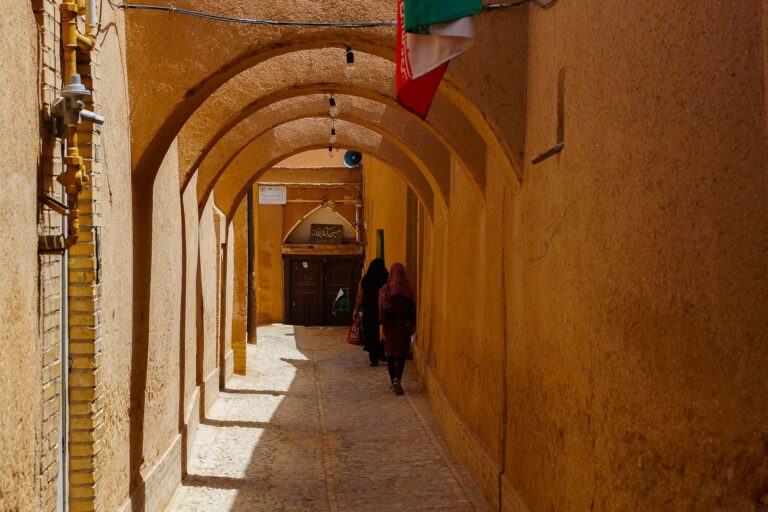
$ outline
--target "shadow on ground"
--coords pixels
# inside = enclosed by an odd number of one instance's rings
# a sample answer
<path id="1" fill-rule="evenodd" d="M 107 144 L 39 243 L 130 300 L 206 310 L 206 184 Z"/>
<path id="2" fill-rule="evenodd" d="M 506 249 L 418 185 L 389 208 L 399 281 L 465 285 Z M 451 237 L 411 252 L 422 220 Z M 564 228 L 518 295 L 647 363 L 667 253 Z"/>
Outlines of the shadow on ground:
<path id="1" fill-rule="evenodd" d="M 268 326 L 259 329 L 259 346 L 248 348 L 248 375 L 233 377 L 201 425 L 190 461 L 190 472 L 170 509 L 177 511 L 382 511 L 402 509 L 412 511 L 468 511 L 482 505 L 476 491 L 448 453 L 427 414 L 415 401 L 425 401 L 412 366 L 406 369 L 405 387 L 412 396 L 399 398 L 389 391 L 386 367 L 369 368 L 363 352 L 344 343 L 345 329 Z"/>

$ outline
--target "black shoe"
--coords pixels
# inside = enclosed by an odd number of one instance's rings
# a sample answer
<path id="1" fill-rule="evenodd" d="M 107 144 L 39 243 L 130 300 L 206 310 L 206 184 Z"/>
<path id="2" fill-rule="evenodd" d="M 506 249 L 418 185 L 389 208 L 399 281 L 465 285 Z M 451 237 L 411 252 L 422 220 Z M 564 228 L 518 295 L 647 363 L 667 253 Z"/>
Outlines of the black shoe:
<path id="1" fill-rule="evenodd" d="M 372 362 L 368 365 L 371 367 L 378 367 L 379 365 L 379 363 L 377 362 Z"/>
<path id="2" fill-rule="evenodd" d="M 396 395 L 402 395 L 404 394 L 404 390 L 399 381 L 395 381 L 393 384 L 393 388 Z"/>

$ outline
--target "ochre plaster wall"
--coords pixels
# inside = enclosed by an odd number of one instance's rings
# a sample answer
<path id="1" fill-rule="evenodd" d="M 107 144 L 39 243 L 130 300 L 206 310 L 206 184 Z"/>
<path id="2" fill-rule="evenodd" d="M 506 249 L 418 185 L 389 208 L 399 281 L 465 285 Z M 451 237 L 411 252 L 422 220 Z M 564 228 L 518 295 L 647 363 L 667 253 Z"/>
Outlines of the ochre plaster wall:
<path id="1" fill-rule="evenodd" d="M 248 236 L 247 201 L 243 201 L 237 210 L 232 222 L 232 238 L 234 246 L 234 252 L 232 264 L 233 287 L 232 300 L 231 342 L 235 353 L 234 358 L 235 372 L 244 374 L 245 356 L 245 346 L 247 342 L 247 328 L 246 324 L 248 301 Z"/>
<path id="2" fill-rule="evenodd" d="M 4 184 L 0 189 L 0 232 L 3 242 L 0 246 L 0 261 L 4 262 L 0 275 L 0 342 L 5 355 L 4 364 L 0 364 L 0 402 L 4 407 L 0 417 L 0 444 L 4 447 L 3 462 L 0 468 L 0 510 L 37 511 L 36 453 L 37 437 L 40 433 L 41 401 L 40 369 L 41 357 L 38 341 L 37 240 L 36 233 L 38 133 L 37 128 L 38 111 L 36 50 L 37 44 L 35 21 L 28 1 L 22 8 L 4 1 L 3 20 L 0 24 L 0 74 L 9 86 L 14 85 L 14 94 L 0 94 L 0 107 L 14 127 L 6 131 L 8 139 L 3 152 Z"/>
<path id="3" fill-rule="evenodd" d="M 227 301 L 224 295 L 225 283 L 224 269 L 226 260 L 226 245 L 227 230 L 226 223 L 223 216 L 218 208 L 214 208 L 214 222 L 215 244 L 216 257 L 215 262 L 216 288 L 215 287 L 216 307 L 216 328 L 214 352 L 217 367 L 221 370 L 223 361 L 224 347 L 224 331 L 222 321 L 223 316 L 225 316 L 225 305 Z"/>
<path id="4" fill-rule="evenodd" d="M 98 493 L 97 500 L 105 507 L 123 512 L 134 510 L 162 510 L 168 503 L 181 479 L 181 442 L 179 416 L 182 402 L 180 366 L 181 362 L 180 344 L 182 324 L 183 261 L 181 257 L 184 233 L 182 227 L 182 203 L 178 187 L 178 169 L 177 146 L 173 143 L 153 182 L 140 184 L 134 192 L 132 204 L 134 224 L 142 227 L 134 232 L 133 244 L 139 239 L 146 241 L 145 251 L 129 253 L 134 265 L 132 289 L 133 294 L 133 326 L 112 324 L 112 333 L 125 329 L 131 335 L 128 351 L 118 347 L 105 351 L 105 369 L 118 371 L 106 377 L 105 384 L 110 385 L 118 378 L 126 379 L 129 395 L 106 395 L 110 401 L 105 407 L 116 420 L 108 424 L 100 443 L 115 444 L 110 450 L 117 454 L 116 460 L 108 461 L 110 473 L 102 474 L 104 485 L 110 492 Z M 109 272 L 110 286 L 119 286 L 118 281 L 126 281 L 126 268 L 111 268 Z M 114 244 L 132 239 L 125 237 L 110 240 Z M 125 427 L 130 427 L 125 438 Z M 128 190 L 120 193 L 130 196 Z M 141 289 L 147 293 L 136 294 Z M 113 322 L 114 316 L 105 321 Z"/>
<path id="5" fill-rule="evenodd" d="M 258 222 L 256 244 L 256 249 L 258 269 L 257 306 L 257 323 L 261 325 L 282 322 L 284 317 L 282 255 L 283 207 L 279 205 L 266 205 L 258 204 L 254 206 L 258 211 Z M 255 202 L 259 202 L 257 196 Z"/>
<path id="6" fill-rule="evenodd" d="M 234 284 L 235 286 L 234 269 L 236 246 L 234 232 L 234 224 L 230 223 L 226 228 L 225 251 L 222 268 L 222 286 L 220 299 L 222 306 L 220 322 L 221 340 L 221 359 L 220 363 L 221 373 L 220 384 L 223 386 L 234 371 L 233 330 Z"/>
<path id="7" fill-rule="evenodd" d="M 503 326 L 504 280 L 501 276 L 502 269 L 501 230 L 504 183 L 494 183 L 486 197 L 488 204 L 474 190 L 463 169 L 457 168 L 453 170 L 451 209 L 437 211 L 428 237 L 421 241 L 427 253 L 419 304 L 421 311 L 417 336 L 417 358 L 423 379 L 431 393 L 438 416 L 455 452 L 470 471 L 489 503 L 498 503 L 498 477 L 502 422 L 504 415 L 503 369 L 505 334 Z"/>
<path id="8" fill-rule="evenodd" d="M 449 212 L 436 210 L 434 225 L 421 240 L 427 250 L 419 329 L 419 363 L 448 439 L 493 506 L 515 511 L 562 510 L 754 510 L 766 492 L 765 448 L 768 395 L 764 382 L 768 359 L 764 352 L 768 298 L 760 277 L 768 271 L 768 230 L 766 117 L 761 47 L 764 42 L 757 1 L 725 9 L 717 2 L 664 5 L 649 14 L 639 5 L 611 2 L 598 11 L 563 2 L 551 11 L 535 11 L 531 16 L 527 161 L 557 141 L 558 80 L 564 68 L 565 151 L 539 166 L 526 165 L 521 189 L 507 168 L 488 155 L 485 197 L 474 195 L 462 172 L 454 172 Z"/>
<path id="9" fill-rule="evenodd" d="M 128 499 L 130 458 L 131 435 L 128 417 L 131 406 L 132 349 L 136 333 L 133 323 L 134 316 L 134 262 L 132 249 L 134 245 L 133 192 L 130 161 L 129 103 L 125 71 L 122 65 L 125 36 L 124 20 L 121 13 L 105 8 L 102 14 L 103 26 L 115 27 L 102 37 L 98 58 L 100 71 L 97 90 L 98 110 L 107 120 L 101 134 L 100 162 L 101 174 L 99 178 L 102 271 L 101 290 L 103 349 L 100 374 L 102 379 L 104 422 L 101 464 L 100 497 L 104 510 L 116 510 Z M 160 212 L 167 208 L 164 218 L 169 218 L 177 208 L 178 190 L 169 196 L 170 205 L 163 204 L 168 193 L 166 173 L 154 193 L 160 203 Z M 153 374 L 158 379 L 174 378 L 174 360 L 157 351 L 154 356 L 162 355 Z M 158 334 L 176 332 L 177 313 L 165 319 L 153 315 L 153 324 Z M 169 436 L 171 420 L 165 417 L 157 434 L 163 438 L 154 443 L 152 454 L 166 451 L 161 445 Z M 166 394 L 172 385 L 163 385 L 159 398 L 163 408 L 173 399 Z M 176 250 L 177 245 L 171 234 L 167 249 Z M 149 467 L 157 461 L 154 455 L 147 459 Z M 175 347 L 177 342 L 166 338 L 163 342 Z M 167 328 L 160 325 L 166 320 L 169 324 Z M 173 277 L 168 275 L 168 282 L 173 283 Z M 166 162 L 165 171 L 173 162 Z"/>
<path id="10" fill-rule="evenodd" d="M 571 511 L 593 506 L 605 510 L 631 509 L 639 503 L 646 509 L 746 510 L 766 491 L 765 439 L 768 434 L 768 392 L 764 378 L 768 364 L 765 348 L 768 289 L 760 281 L 768 270 L 765 248 L 768 244 L 768 155 L 758 0 L 725 7 L 720 3 L 666 4 L 650 12 L 635 3 L 614 2 L 588 13 L 567 2 L 552 16 L 532 15 L 528 153 L 533 154 L 553 144 L 558 71 L 565 68 L 565 152 L 536 169 L 528 166 L 522 192 L 524 317 L 522 324 L 525 344 L 516 348 L 512 371 L 510 418 L 526 410 L 525 420 L 510 420 L 508 460 L 516 463 L 510 475 L 531 509 L 547 508 L 560 496 L 569 496 Z"/>
<path id="11" fill-rule="evenodd" d="M 191 451 L 199 417 L 200 398 L 197 363 L 198 343 L 198 291 L 197 287 L 198 279 L 199 243 L 199 215 L 196 192 L 197 179 L 196 174 L 182 192 L 184 239 L 183 265 L 185 265 L 185 286 L 183 295 L 184 303 L 184 311 L 183 335 L 180 340 L 180 350 L 184 355 L 182 371 L 183 379 L 182 393 L 184 398 L 184 406 L 181 412 L 186 438 L 187 454 Z"/>
<path id="12" fill-rule="evenodd" d="M 151 490 L 156 484 L 148 474 L 156 470 L 156 466 L 166 464 L 165 454 L 177 441 L 179 426 L 180 395 L 179 370 L 179 348 L 181 317 L 182 266 L 180 262 L 182 236 L 180 220 L 182 213 L 177 174 L 178 163 L 174 143 L 158 173 L 153 187 L 152 246 L 152 260 L 149 329 L 149 352 L 146 359 L 147 373 L 143 434 L 144 456 L 142 472 L 145 481 L 152 482 L 148 486 Z M 171 495 L 159 496 L 150 492 L 147 496 L 149 504 L 159 500 L 158 506 L 162 506 L 162 501 L 169 499 Z M 180 481 L 181 468 L 175 467 L 175 480 Z"/>
<path id="13" fill-rule="evenodd" d="M 337 150 L 333 152 L 333 158 L 329 157 L 329 153 L 327 149 L 319 149 L 315 150 L 307 151 L 289 157 L 275 165 L 275 168 L 269 172 L 278 171 L 282 169 L 327 168 L 342 168 L 344 164 L 343 159 L 345 151 L 341 150 Z"/>
<path id="14" fill-rule="evenodd" d="M 366 227 L 367 244 L 366 251 L 366 267 L 371 260 L 377 257 L 377 229 L 383 229 L 385 237 L 385 261 L 388 268 L 395 262 L 406 263 L 406 204 L 407 184 L 390 166 L 370 156 L 365 156 L 363 165 L 364 183 L 364 212 Z"/>
<path id="15" fill-rule="evenodd" d="M 214 206 L 214 199 L 212 195 L 200 216 L 199 231 L 199 258 L 198 265 L 199 271 L 198 336 L 198 383 L 203 387 L 201 411 L 207 410 L 212 404 L 217 394 L 218 382 L 218 364 L 219 358 L 217 349 L 218 345 L 219 319 L 218 314 L 219 296 L 219 267 L 220 249 L 218 245 L 219 235 L 216 227 L 220 224 L 215 220 L 219 215 Z"/>
<path id="16" fill-rule="evenodd" d="M 258 180 L 263 183 L 331 183 L 360 183 L 360 172 L 359 168 L 353 169 L 334 167 L 336 166 L 322 167 L 322 161 L 318 161 L 315 167 L 303 168 L 273 168 L 264 173 Z M 298 155 L 303 155 L 306 153 L 301 153 Z"/>

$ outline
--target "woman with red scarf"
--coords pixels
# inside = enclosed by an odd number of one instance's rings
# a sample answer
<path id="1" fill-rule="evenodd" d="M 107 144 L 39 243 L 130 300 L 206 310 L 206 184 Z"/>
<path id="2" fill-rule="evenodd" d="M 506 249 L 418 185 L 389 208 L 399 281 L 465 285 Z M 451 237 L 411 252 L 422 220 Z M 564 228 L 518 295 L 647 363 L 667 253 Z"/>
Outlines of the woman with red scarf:
<path id="1" fill-rule="evenodd" d="M 392 388 L 397 395 L 402 395 L 404 391 L 401 384 L 405 363 L 410 351 L 410 337 L 415 332 L 416 322 L 415 294 L 408 280 L 405 267 L 400 262 L 391 266 L 388 283 L 380 289 L 379 295 L 380 321 Z"/>

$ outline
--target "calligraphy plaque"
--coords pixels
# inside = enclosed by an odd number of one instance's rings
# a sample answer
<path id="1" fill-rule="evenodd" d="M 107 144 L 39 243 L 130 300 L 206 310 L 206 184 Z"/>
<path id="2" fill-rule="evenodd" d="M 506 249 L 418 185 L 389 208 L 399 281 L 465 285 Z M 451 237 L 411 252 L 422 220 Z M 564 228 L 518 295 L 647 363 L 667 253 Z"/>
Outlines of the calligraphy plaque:
<path id="1" fill-rule="evenodd" d="M 315 244 L 341 244 L 343 235 L 343 225 L 318 224 L 311 224 L 310 243 Z"/>

